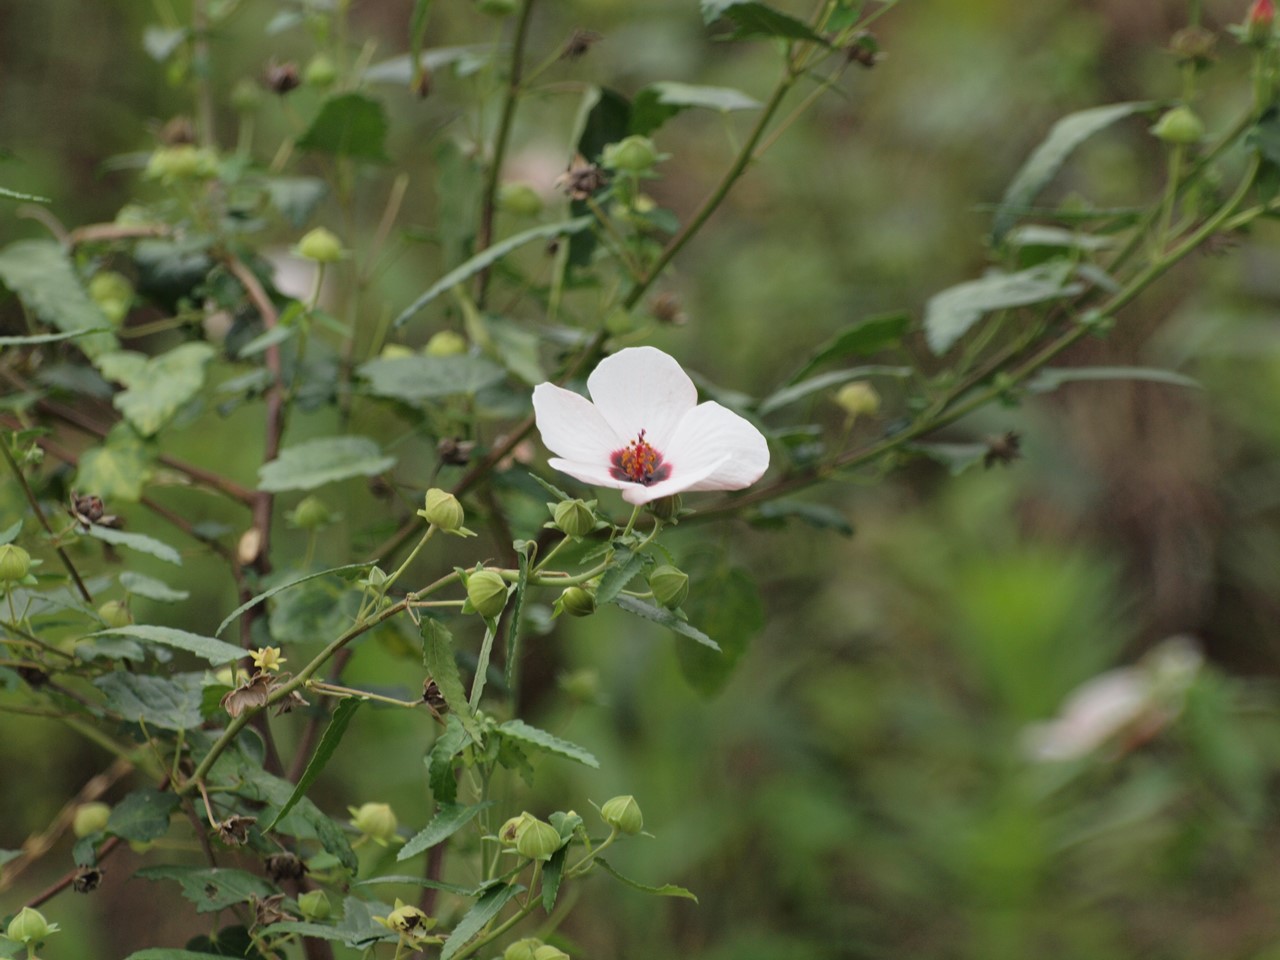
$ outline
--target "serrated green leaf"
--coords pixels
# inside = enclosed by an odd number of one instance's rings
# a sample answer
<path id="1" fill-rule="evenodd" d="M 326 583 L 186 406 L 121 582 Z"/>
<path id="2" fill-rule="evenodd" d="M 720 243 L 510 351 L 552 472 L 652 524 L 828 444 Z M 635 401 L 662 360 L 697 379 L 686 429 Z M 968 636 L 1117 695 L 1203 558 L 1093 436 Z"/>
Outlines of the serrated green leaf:
<path id="1" fill-rule="evenodd" d="M 289 813 L 318 777 L 344 737 L 351 720 L 363 701 L 355 696 L 342 699 L 335 709 L 316 749 L 290 796 L 262 831 L 267 832 L 273 829 L 282 818 Z"/>
<path id="2" fill-rule="evenodd" d="M 647 86 L 637 94 L 631 106 L 630 121 L 630 133 L 649 135 L 683 110 L 691 108 L 704 108 L 727 112 L 761 108 L 760 102 L 733 88 L 693 85 L 676 82 L 659 82 Z"/>
<path id="3" fill-rule="evenodd" d="M 700 630 L 676 616 L 670 611 L 653 605 L 637 598 L 626 595 L 619 595 L 613 602 L 623 610 L 666 627 L 679 634 L 717 651 L 721 650 L 720 645 Z"/>
<path id="4" fill-rule="evenodd" d="M 467 888 L 459 885 L 417 876 L 403 875 L 384 875 L 360 880 L 353 885 L 361 887 L 394 884 L 401 884 L 436 889 L 463 897 L 469 898 L 478 896 L 484 888 Z"/>
<path id="5" fill-rule="evenodd" d="M 868 356 L 899 343 L 909 329 L 910 315 L 904 312 L 896 312 L 861 319 L 850 325 L 818 348 L 800 370 L 789 379 L 788 384 L 796 384 L 824 364 L 854 356 Z"/>
<path id="6" fill-rule="evenodd" d="M 764 606 L 755 582 L 747 572 L 717 561 L 704 571 L 695 567 L 689 571 L 696 586 L 683 606 L 690 617 L 720 640 L 721 651 L 717 653 L 705 647 L 691 644 L 677 644 L 676 649 L 677 658 L 686 681 L 703 697 L 712 697 L 723 689 L 753 639 L 765 626 Z"/>
<path id="7" fill-rule="evenodd" d="M 225 629 L 241 615 L 258 604 L 296 585 L 328 575 L 367 569 L 375 564 L 377 560 L 345 565 L 314 572 L 277 585 L 255 596 L 238 607 L 223 620 L 215 632 L 215 636 L 220 636 Z"/>
<path id="8" fill-rule="evenodd" d="M 445 730 L 439 735 L 425 759 L 428 772 L 429 787 L 437 804 L 452 804 L 456 802 L 457 786 L 453 773 L 452 761 L 454 757 L 472 741 L 470 736 L 456 713 L 450 713 L 446 720 Z"/>
<path id="9" fill-rule="evenodd" d="M 760 402 L 757 412 L 763 417 L 787 406 L 850 381 L 882 376 L 904 379 L 912 375 L 912 368 L 904 366 L 869 365 L 821 374 L 784 387 Z"/>
<path id="10" fill-rule="evenodd" d="M 462 919 L 457 923 L 449 937 L 442 946 L 440 960 L 448 960 L 495 918 L 505 905 L 513 898 L 526 889 L 523 885 L 514 884 L 502 885 L 491 888 L 484 893 Z"/>
<path id="11" fill-rule="evenodd" d="M 1081 143 L 1120 120 L 1132 115 L 1153 110 L 1157 105 L 1150 102 L 1130 102 L 1092 108 L 1070 114 L 1060 119 L 1015 175 L 996 210 L 992 231 L 992 243 L 999 245 L 1018 218 L 1056 174 L 1068 157 Z"/>
<path id="12" fill-rule="evenodd" d="M 645 566 L 645 557 L 641 554 L 633 553 L 625 548 L 619 548 L 615 556 L 615 562 L 601 578 L 596 591 L 596 600 L 598 604 L 610 603 Z"/>
<path id="13" fill-rule="evenodd" d="M 698 899 L 693 893 L 686 889 L 672 884 L 667 884 L 660 886 L 651 886 L 639 883 L 621 874 L 604 859 L 597 856 L 594 862 L 598 864 L 608 873 L 616 879 L 633 889 L 654 895 L 678 897 L 692 900 L 696 903 Z"/>
<path id="14" fill-rule="evenodd" d="M 110 326 L 106 317 L 88 295 L 62 245 L 53 240 L 24 240 L 9 245 L 0 250 L 0 281 L 7 287 L 42 321 L 66 333 L 84 333 L 91 330 L 101 330 Z M 101 332 L 86 335 L 77 340 L 77 344 L 90 359 L 118 348 L 118 342 L 113 333 Z"/>
<path id="15" fill-rule="evenodd" d="M 146 842 L 160 838 L 168 831 L 171 817 L 179 805 L 179 798 L 172 793 L 143 788 L 132 792 L 112 807 L 105 832 L 129 841 Z"/>
<path id="16" fill-rule="evenodd" d="M 469 805 L 441 804 L 431 822 L 405 844 L 396 857 L 397 861 L 402 861 L 429 849 L 451 836 L 468 823 L 483 810 L 493 805 L 495 801 L 489 801 L 479 804 Z"/>
<path id="17" fill-rule="evenodd" d="M 359 93 L 341 93 L 326 100 L 317 116 L 297 143 L 299 149 L 324 153 L 372 162 L 388 162 L 384 147 L 389 124 L 384 109 L 378 101 Z"/>
<path id="18" fill-rule="evenodd" d="M 1113 366 L 1108 367 L 1043 368 L 1025 384 L 1027 391 L 1035 394 L 1051 392 L 1068 383 L 1125 380 L 1134 380 L 1161 383 L 1175 386 L 1199 389 L 1203 386 L 1192 377 L 1165 369 L 1144 367 Z"/>
<path id="19" fill-rule="evenodd" d="M 481 742 L 481 733 L 468 702 L 467 696 L 456 662 L 451 632 L 442 622 L 425 615 L 419 625 L 423 643 L 423 663 L 431 677 L 435 681 L 451 712 L 451 716 L 456 718 L 473 742 Z"/>
<path id="20" fill-rule="evenodd" d="M 375 476 L 395 466 L 396 458 L 385 454 L 374 440 L 361 436 L 337 436 L 307 441 L 284 449 L 276 460 L 263 465 L 259 471 L 259 489 L 272 492 L 313 489 L 328 483 L 360 476 Z"/>
<path id="21" fill-rule="evenodd" d="M 185 590 L 177 590 L 162 581 L 134 571 L 125 571 L 120 574 L 118 579 L 122 587 L 130 594 L 161 602 L 179 602 L 190 598 L 190 592 Z"/>
<path id="22" fill-rule="evenodd" d="M 544 911 L 549 915 L 554 907 L 563 877 L 565 863 L 569 850 L 568 843 L 556 850 L 543 869 L 541 892 L 541 899 Z"/>
<path id="23" fill-rule="evenodd" d="M 497 728 L 500 735 L 531 747 L 598 769 L 600 763 L 591 753 L 584 748 L 530 725 L 519 719 L 514 719 L 505 722 Z"/>
<path id="24" fill-rule="evenodd" d="M 197 912 L 204 913 L 216 911 L 247 902 L 252 898 L 264 899 L 278 892 L 275 887 L 262 878 L 243 870 L 231 868 L 212 868 L 160 865 L 139 869 L 134 875 L 140 879 L 177 881 L 181 887 L 183 896 L 196 906 Z"/>
<path id="25" fill-rule="evenodd" d="M 206 660 L 215 666 L 231 662 L 245 655 L 241 648 L 211 637 L 207 637 L 179 629 L 152 625 L 132 624 L 121 627 L 106 629 L 90 635 L 97 636 L 122 635 L 190 652 Z"/>
<path id="26" fill-rule="evenodd" d="M 96 678 L 93 683 L 105 696 L 107 709 L 127 721 L 144 723 L 149 726 L 169 730 L 185 730 L 200 726 L 203 685 L 203 677 L 198 674 L 182 674 L 172 677 L 151 676 L 147 674 L 116 671 Z"/>
<path id="27" fill-rule="evenodd" d="M 149 536 L 119 530 L 94 524 L 85 532 L 87 536 L 115 546 L 126 547 L 155 557 L 169 563 L 180 566 L 182 565 L 181 555 L 173 547 Z"/>
<path id="28" fill-rule="evenodd" d="M 801 21 L 767 5 L 753 0 L 703 0 L 702 7 L 704 22 L 710 24 L 722 18 L 730 21 L 736 27 L 728 39 L 743 39 L 755 37 L 775 37 L 808 41 L 827 46 L 827 41 Z"/>
<path id="29" fill-rule="evenodd" d="M 393 327 L 401 326 L 442 294 L 486 269 L 516 249 L 534 241 L 567 234 L 575 234 L 588 228 L 594 220 L 588 216 L 532 228 L 512 236 L 488 248 L 447 273 L 408 306 L 393 322 Z"/>
<path id="30" fill-rule="evenodd" d="M 996 310 L 1025 306 L 1074 295 L 1084 289 L 1080 283 L 1068 282 L 1074 268 L 1068 261 L 1053 261 L 1014 273 L 992 272 L 980 279 L 959 284 L 941 292 L 930 299 L 926 307 L 924 325 L 927 343 L 935 355 L 945 354 L 984 314 Z"/>
<path id="31" fill-rule="evenodd" d="M 371 65 L 362 73 L 365 82 L 394 84 L 406 87 L 414 87 L 419 66 L 434 73 L 449 65 L 458 64 L 461 71 L 472 66 L 481 66 L 491 61 L 496 53 L 501 55 L 505 44 L 476 44 L 433 48 L 422 52 L 416 59 L 410 54 L 402 54 Z"/>
<path id="32" fill-rule="evenodd" d="M 81 455 L 77 468 L 76 481 L 77 489 L 89 491 L 109 502 L 137 502 L 141 497 L 146 484 L 152 478 L 154 458 L 147 445 L 127 423 L 120 423 L 111 429 L 102 445 L 88 450 Z"/>
<path id="33" fill-rule="evenodd" d="M 445 357 L 415 355 L 405 357 L 379 358 L 363 363 L 357 370 L 358 375 L 369 383 L 368 389 L 372 394 L 411 404 L 453 396 L 472 395 L 503 380 L 506 374 L 503 368 L 482 356 L 464 355 Z"/>
<path id="34" fill-rule="evenodd" d="M 122 383 L 127 388 L 113 397 L 113 404 L 143 437 L 150 437 L 163 427 L 183 406 L 199 394 L 205 382 L 205 366 L 217 351 L 210 345 L 205 343 L 185 343 L 159 356 L 148 358 L 141 354 L 125 351 L 106 353 L 96 357 L 95 364 L 106 379 Z"/>

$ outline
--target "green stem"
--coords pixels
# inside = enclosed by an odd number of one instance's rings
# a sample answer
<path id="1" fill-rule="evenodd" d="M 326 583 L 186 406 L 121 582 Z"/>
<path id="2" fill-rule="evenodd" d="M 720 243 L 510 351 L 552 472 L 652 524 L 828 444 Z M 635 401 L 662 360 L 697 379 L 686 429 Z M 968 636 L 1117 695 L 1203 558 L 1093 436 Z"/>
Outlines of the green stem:
<path id="1" fill-rule="evenodd" d="M 56 541 L 56 536 L 46 516 L 19 466 L 10 451 L 7 438 L 0 438 L 0 450 L 23 490 L 27 500 L 45 531 Z M 92 603 L 92 597 L 67 553 L 61 546 L 55 545 L 55 550 L 65 568 L 75 584 L 83 600 L 87 603 Z"/>

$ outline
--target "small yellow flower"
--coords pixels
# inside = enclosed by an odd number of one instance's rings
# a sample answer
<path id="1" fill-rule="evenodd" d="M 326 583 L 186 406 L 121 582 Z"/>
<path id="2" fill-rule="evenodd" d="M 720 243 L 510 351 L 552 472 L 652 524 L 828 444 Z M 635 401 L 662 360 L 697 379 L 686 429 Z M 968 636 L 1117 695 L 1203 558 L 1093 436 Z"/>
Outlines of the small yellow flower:
<path id="1" fill-rule="evenodd" d="M 260 671 L 270 673 L 278 671 L 281 665 L 286 662 L 286 658 L 282 657 L 280 648 L 272 646 L 257 649 L 249 654 L 256 668 Z"/>

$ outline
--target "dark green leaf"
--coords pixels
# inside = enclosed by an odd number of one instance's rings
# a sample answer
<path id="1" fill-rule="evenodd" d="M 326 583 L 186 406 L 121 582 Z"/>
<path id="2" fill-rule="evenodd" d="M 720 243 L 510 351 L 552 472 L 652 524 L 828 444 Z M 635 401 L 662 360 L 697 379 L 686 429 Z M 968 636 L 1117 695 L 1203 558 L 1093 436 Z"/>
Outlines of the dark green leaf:
<path id="1" fill-rule="evenodd" d="M 320 577 L 347 572 L 368 569 L 377 561 L 371 561 L 331 568 L 302 576 L 277 585 L 257 595 L 239 606 L 223 620 L 215 632 L 215 636 L 220 636 L 224 629 L 246 611 L 269 598 L 285 590 L 297 585 Z"/>
<path id="2" fill-rule="evenodd" d="M 1065 384 L 1075 382 L 1124 380 L 1146 381 L 1199 389 L 1202 385 L 1193 378 L 1173 371 L 1157 368 L 1116 366 L 1107 367 L 1043 368 L 1025 385 L 1030 393 L 1046 393 L 1057 389 Z"/>
<path id="3" fill-rule="evenodd" d="M 1052 179 L 1072 152 L 1087 139 L 1118 121 L 1134 114 L 1148 112 L 1157 106 L 1149 102 L 1131 102 L 1092 108 L 1074 113 L 1060 119 L 1020 169 L 1007 189 L 995 214 L 992 232 L 993 243 L 999 245 L 1018 218 Z"/>
<path id="4" fill-rule="evenodd" d="M 771 527 L 784 526 L 789 519 L 798 519 L 816 528 L 833 530 L 845 536 L 852 536 L 854 532 L 853 526 L 841 512 L 834 508 L 825 505 L 791 500 L 781 500 L 762 504 L 749 520 L 754 526 Z"/>
<path id="5" fill-rule="evenodd" d="M 394 327 L 401 326 L 442 294 L 484 270 L 516 249 L 531 242 L 565 234 L 574 234 L 589 227 L 592 222 L 592 217 L 579 217 L 574 219 L 532 228 L 512 236 L 488 248 L 447 273 L 408 306 L 393 322 Z"/>
<path id="6" fill-rule="evenodd" d="M 624 139 L 630 131 L 631 104 L 623 94 L 610 88 L 600 88 L 595 91 L 595 100 L 587 114 L 577 145 L 577 152 L 589 162 L 599 162 L 604 146 Z"/>
<path id="7" fill-rule="evenodd" d="M 442 622 L 425 615 L 420 623 L 420 630 L 423 641 L 423 662 L 431 678 L 435 681 L 451 712 L 451 716 L 456 718 L 474 743 L 481 742 L 481 733 L 468 702 L 465 690 L 456 662 L 451 632 Z"/>
<path id="8" fill-rule="evenodd" d="M 478 899 L 476 903 L 457 924 L 441 949 L 440 960 L 448 960 L 495 918 L 509 901 L 525 889 L 522 885 L 514 884 L 491 887 Z"/>
<path id="9" fill-rule="evenodd" d="M 182 674 L 170 678 L 118 671 L 96 678 L 93 683 L 105 695 L 107 708 L 126 721 L 145 723 L 149 726 L 170 730 L 186 730 L 200 726 L 203 678 L 200 674 Z"/>
<path id="10" fill-rule="evenodd" d="M 910 316 L 903 311 L 861 319 L 843 330 L 816 350 L 802 368 L 789 379 L 788 384 L 795 384 L 826 363 L 854 356 L 868 356 L 900 342 L 910 326 Z"/>
<path id="11" fill-rule="evenodd" d="M 105 832 L 129 841 L 146 842 L 157 839 L 165 835 L 169 829 L 170 819 L 179 806 L 179 799 L 175 794 L 144 788 L 130 793 L 112 808 Z"/>
<path id="12" fill-rule="evenodd" d="M 277 892 L 275 888 L 262 878 L 243 870 L 228 868 L 208 868 L 162 865 L 142 868 L 134 874 L 138 878 L 152 880 L 173 880 L 179 882 L 184 897 L 197 906 L 197 912 L 212 912 L 249 901 L 252 896 L 263 900 Z"/>
<path id="13" fill-rule="evenodd" d="M 523 607 L 530 571 L 530 554 L 534 544 L 528 541 L 516 541 L 513 545 L 517 556 L 518 568 L 518 575 L 512 597 L 511 610 L 507 626 L 506 649 L 506 682 L 508 689 L 515 691 L 518 677 L 519 651 L 519 632 Z"/>
<path id="14" fill-rule="evenodd" d="M 162 581 L 133 571 L 124 571 L 119 576 L 119 581 L 122 587 L 130 594 L 161 602 L 179 602 L 187 599 L 191 596 L 189 591 L 174 589 Z"/>
<path id="15" fill-rule="evenodd" d="M 445 730 L 439 735 L 426 759 L 429 786 L 437 804 L 452 804 L 456 802 L 457 786 L 453 773 L 453 758 L 471 742 L 470 736 L 456 713 L 452 713 L 447 717 Z"/>
<path id="16" fill-rule="evenodd" d="M 544 911 L 549 914 L 553 909 L 563 877 L 565 863 L 569 850 L 569 845 L 565 844 L 556 851 L 544 867 L 542 877 L 541 898 Z"/>
<path id="17" fill-rule="evenodd" d="M 395 466 L 396 457 L 384 454 L 375 440 L 361 436 L 336 436 L 306 441 L 284 449 L 276 460 L 263 465 L 259 471 L 259 489 L 274 492 L 293 490 L 310 490 L 328 483 L 360 476 L 374 476 Z"/>
<path id="18" fill-rule="evenodd" d="M 100 631 L 92 636 L 123 635 L 193 653 L 215 666 L 232 662 L 245 655 L 242 649 L 214 638 L 202 636 L 179 629 L 149 625 L 134 624 Z"/>
<path id="19" fill-rule="evenodd" d="M 374 162 L 386 162 L 385 143 L 388 127 L 388 122 L 382 105 L 375 100 L 359 93 L 343 93 L 329 98 L 297 144 L 300 149 L 326 153 Z"/>
<path id="20" fill-rule="evenodd" d="M 1247 136 L 1247 142 L 1260 152 L 1263 158 L 1273 165 L 1280 165 L 1280 112 L 1273 107 L 1265 112 Z"/>
<path id="21" fill-rule="evenodd" d="M 685 679 L 697 692 L 706 697 L 713 696 L 724 687 L 753 638 L 760 632 L 765 623 L 764 607 L 753 578 L 743 570 L 717 562 L 706 572 L 694 569 L 689 572 L 695 586 L 683 608 L 711 634 L 718 638 L 721 648 L 718 653 L 705 647 L 691 644 L 677 644 L 676 653 Z"/>
<path id="22" fill-rule="evenodd" d="M 283 804 L 268 824 L 263 829 L 265 833 L 272 830 L 283 817 L 290 812 L 318 777 L 342 740 L 350 722 L 363 700 L 354 696 L 343 699 L 336 708 L 322 737 L 304 772 L 287 801 Z"/>
<path id="23" fill-rule="evenodd" d="M 641 554 L 632 553 L 625 548 L 619 548 L 614 558 L 615 562 L 601 578 L 600 583 L 596 591 L 596 600 L 598 604 L 610 603 L 645 566 L 645 557 Z"/>
<path id="24" fill-rule="evenodd" d="M 691 892 L 684 888 L 671 884 L 666 884 L 660 887 L 645 885 L 624 876 L 615 869 L 603 858 L 597 857 L 594 861 L 616 879 L 635 890 L 655 895 L 678 897 L 689 899 L 698 902 L 698 898 Z"/>
<path id="25" fill-rule="evenodd" d="M 762 104 L 740 91 L 731 88 L 693 85 L 676 82 L 659 82 L 647 86 L 637 94 L 631 108 L 629 132 L 647 136 L 682 111 L 689 108 L 706 108 L 726 112 L 759 108 Z"/>
<path id="26" fill-rule="evenodd" d="M 830 372 L 818 375 L 783 388 L 761 401 L 757 412 L 763 417 L 791 404 L 850 381 L 878 376 L 888 376 L 901 379 L 912 375 L 912 368 L 904 366 L 869 365 Z"/>
<path id="27" fill-rule="evenodd" d="M 51 240 L 24 240 L 9 245 L 0 250 L 0 280 L 42 321 L 66 333 L 77 333 L 109 327 L 108 319 L 86 293 L 61 243 Z M 91 358 L 118 348 L 118 342 L 112 333 L 101 332 L 83 336 L 76 344 Z"/>
<path id="28" fill-rule="evenodd" d="M 503 380 L 506 372 L 500 366 L 481 356 L 461 355 L 442 357 L 417 354 L 412 356 L 374 359 L 363 364 L 357 370 L 359 376 L 368 381 L 370 393 L 412 404 L 457 395 L 470 396 Z"/>
<path id="29" fill-rule="evenodd" d="M 980 279 L 959 284 L 936 294 L 927 304 L 924 322 L 927 343 L 936 356 L 944 354 L 985 314 L 991 311 L 1034 304 L 1073 295 L 1083 289 L 1079 283 L 1068 282 L 1074 267 L 1067 261 L 1052 261 L 1014 273 L 992 272 Z"/>
<path id="30" fill-rule="evenodd" d="M 94 524 L 86 531 L 86 535 L 114 546 L 124 547 L 148 554 L 169 563 L 181 566 L 183 561 L 177 550 L 167 544 L 146 535 L 131 533 Z"/>
<path id="31" fill-rule="evenodd" d="M 653 605 L 637 598 L 621 594 L 613 601 L 617 606 L 628 612 L 659 624 L 716 651 L 720 651 L 720 646 L 702 631 L 676 616 L 670 611 Z"/>
<path id="32" fill-rule="evenodd" d="M 736 29 L 727 39 L 741 39 L 755 37 L 776 37 L 810 41 L 826 46 L 827 42 L 801 21 L 767 5 L 753 0 L 702 0 L 702 12 L 705 23 L 710 24 L 722 18 L 730 21 Z"/>
<path id="33" fill-rule="evenodd" d="M 532 726 L 519 719 L 512 719 L 500 725 L 497 730 L 501 736 L 514 740 L 522 744 L 598 769 L 600 763 L 589 751 L 575 744 Z"/>
<path id="34" fill-rule="evenodd" d="M 474 805 L 442 804 L 429 824 L 407 842 L 395 859 L 402 861 L 429 849 L 451 836 L 468 823 L 481 811 L 494 804 L 494 800 Z"/>

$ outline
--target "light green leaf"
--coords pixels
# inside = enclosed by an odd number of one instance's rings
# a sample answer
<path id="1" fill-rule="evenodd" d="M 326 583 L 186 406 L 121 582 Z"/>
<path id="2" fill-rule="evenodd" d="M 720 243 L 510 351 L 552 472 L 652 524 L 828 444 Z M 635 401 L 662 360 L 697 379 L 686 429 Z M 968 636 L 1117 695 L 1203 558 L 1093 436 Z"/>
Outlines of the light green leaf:
<path id="1" fill-rule="evenodd" d="M 132 624 L 100 631 L 89 636 L 104 636 L 115 635 L 126 636 L 192 653 L 206 660 L 212 665 L 216 666 L 234 661 L 244 655 L 244 649 L 216 639 L 175 628 L 140 624 Z"/>
<path id="2" fill-rule="evenodd" d="M 138 502 L 153 473 L 153 456 L 146 443 L 129 424 L 121 422 L 111 429 L 102 445 L 89 449 L 81 455 L 77 469 L 76 482 L 78 489 L 90 491 L 109 502 Z"/>
<path id="3" fill-rule="evenodd" d="M 166 562 L 181 566 L 182 562 L 180 554 L 171 546 L 146 535 L 126 532 L 95 524 L 90 526 L 86 535 L 112 545 L 124 547 L 154 556 Z"/>
<path id="4" fill-rule="evenodd" d="M 497 619 L 485 617 L 486 629 L 478 655 L 475 672 L 473 676 L 471 694 L 468 702 L 470 709 L 473 714 L 478 710 L 488 678 L 489 665 L 497 630 Z"/>
<path id="5" fill-rule="evenodd" d="M 225 909 L 238 904 L 246 903 L 252 898 L 264 899 L 279 891 L 262 878 L 243 870 L 231 868 L 213 868 L 161 865 L 139 869 L 134 875 L 138 878 L 152 880 L 176 880 L 180 885 L 184 897 L 196 905 L 197 912 L 206 913 Z"/>
<path id="6" fill-rule="evenodd" d="M 385 144 L 388 127 L 388 122 L 383 106 L 377 101 L 360 93 L 341 93 L 326 100 L 319 113 L 297 143 L 298 148 L 373 162 L 386 162 Z"/>
<path id="7" fill-rule="evenodd" d="M 328 483 L 360 476 L 373 476 L 386 471 L 395 465 L 396 457 L 385 454 L 374 440 L 361 436 L 338 436 L 307 441 L 282 450 L 277 459 L 262 466 L 259 472 L 259 488 L 266 491 L 310 490 Z"/>
<path id="8" fill-rule="evenodd" d="M 605 859 L 597 857 L 594 862 L 616 879 L 628 886 L 639 891 L 655 895 L 685 898 L 698 902 L 698 898 L 693 893 L 686 889 L 672 884 L 667 884 L 660 886 L 647 886 L 624 876 L 611 866 Z"/>
<path id="9" fill-rule="evenodd" d="M 184 343 L 164 354 L 148 359 L 144 355 L 130 352 L 108 353 L 97 357 L 96 364 L 105 378 L 122 383 L 128 388 L 114 396 L 113 404 L 144 438 L 153 435 L 188 402 L 198 395 L 205 382 L 205 365 L 217 352 L 209 343 Z"/>
<path id="10" fill-rule="evenodd" d="M 505 678 L 508 689 L 515 690 L 518 679 L 520 629 L 522 622 L 523 607 L 530 573 L 531 552 L 535 545 L 529 541 L 516 541 L 513 545 L 517 556 L 518 568 L 518 576 L 512 595 L 511 612 L 507 626 L 506 649 L 506 673 Z"/>
<path id="11" fill-rule="evenodd" d="M 377 561 L 371 561 L 340 566 L 310 573 L 277 585 L 255 596 L 238 607 L 223 620 L 215 632 L 215 636 L 220 636 L 227 626 L 248 610 L 277 594 L 294 586 L 320 577 L 354 571 L 364 570 L 374 565 Z"/>
<path id="12" fill-rule="evenodd" d="M 412 404 L 457 395 L 471 395 L 504 379 L 505 371 L 498 365 L 483 357 L 471 355 L 460 355 L 445 357 L 415 355 L 411 356 L 374 359 L 361 365 L 356 372 L 368 382 L 370 393 Z"/>
<path id="13" fill-rule="evenodd" d="M 66 333 L 80 333 L 110 327 L 107 318 L 89 297 L 62 246 L 53 240 L 24 240 L 9 245 L 0 250 L 0 280 L 42 321 Z M 78 345 L 90 358 L 117 349 L 118 343 L 113 333 L 100 332 L 87 335 L 78 340 Z"/>
<path id="14" fill-rule="evenodd" d="M 303 774 L 299 779 L 291 795 L 263 830 L 268 833 L 305 795 L 307 791 L 322 771 L 342 740 L 353 716 L 364 701 L 356 697 L 346 697 L 338 704 L 322 737 Z"/>
<path id="15" fill-rule="evenodd" d="M 143 35 L 143 46 L 148 55 L 157 62 L 162 63 L 168 60 L 172 55 L 187 39 L 189 34 L 186 28 L 168 28 L 153 24 L 145 27 Z"/>
<path id="16" fill-rule="evenodd" d="M 468 912 L 456 925 L 441 949 L 440 960 L 448 960 L 495 918 L 506 904 L 526 888 L 522 885 L 514 883 L 508 885 L 499 885 L 488 889 Z"/>
<path id="17" fill-rule="evenodd" d="M 1158 368 L 1117 366 L 1108 367 L 1044 368 L 1025 384 L 1028 392 L 1036 394 L 1050 392 L 1068 383 L 1093 381 L 1138 380 L 1199 389 L 1202 385 L 1192 377 L 1172 371 Z"/>
<path id="18" fill-rule="evenodd" d="M 501 736 L 561 757 L 598 769 L 600 763 L 589 751 L 575 744 L 532 726 L 519 719 L 513 719 L 502 724 L 497 728 Z"/>
<path id="19" fill-rule="evenodd" d="M 1006 241 L 1009 246 L 1021 248 L 1034 247 L 1044 247 L 1077 249 L 1091 252 L 1106 249 L 1115 245 L 1115 239 L 1108 236 L 1100 236 L 1067 229 L 1036 224 L 1030 224 L 1014 228 L 1007 233 Z"/>
<path id="20" fill-rule="evenodd" d="M 1033 152 L 1017 173 L 1007 189 L 996 211 L 992 231 L 993 244 L 999 245 L 1018 218 L 1056 174 L 1071 153 L 1084 141 L 1118 121 L 1132 115 L 1153 110 L 1157 105 L 1150 102 L 1130 102 L 1092 108 L 1067 115 L 1055 124 L 1046 138 Z"/>
<path id="21" fill-rule="evenodd" d="M 1069 262 L 1053 261 L 1014 273 L 992 272 L 980 279 L 959 284 L 936 294 L 927 304 L 924 322 L 927 343 L 936 356 L 944 354 L 985 314 L 991 311 L 1029 305 L 1073 295 L 1083 290 L 1081 284 L 1068 281 L 1073 269 Z"/>
<path id="22" fill-rule="evenodd" d="M 851 381 L 879 376 L 886 376 L 902 379 L 912 376 L 912 368 L 904 366 L 869 365 L 824 373 L 782 388 L 760 402 L 757 412 L 762 417 L 813 395 Z"/>
<path id="23" fill-rule="evenodd" d="M 179 798 L 171 792 L 163 792 L 147 788 L 132 791 L 111 809 L 105 832 L 123 839 L 138 842 L 145 842 L 157 839 L 167 834 L 172 816 L 179 806 Z"/>
<path id="24" fill-rule="evenodd" d="M 423 662 L 431 678 L 435 681 L 451 712 L 451 716 L 456 718 L 474 743 L 481 743 L 481 732 L 469 705 L 465 689 L 456 663 L 451 632 L 442 622 L 426 615 L 419 626 L 423 642 Z"/>
<path id="25" fill-rule="evenodd" d="M 394 327 L 401 326 L 443 293 L 484 270 L 516 249 L 531 242 L 565 234 L 574 234 L 589 227 L 593 221 L 592 217 L 584 216 L 570 220 L 538 226 L 514 235 L 488 248 L 447 273 L 407 307 L 393 322 Z"/>
<path id="26" fill-rule="evenodd" d="M 160 580 L 132 571 L 125 571 L 120 574 L 118 579 L 122 587 L 130 594 L 161 602 L 179 602 L 190 598 L 190 592 L 185 590 L 176 590 Z"/>
<path id="27" fill-rule="evenodd" d="M 489 801 L 473 805 L 442 804 L 429 824 L 406 843 L 396 857 L 397 861 L 402 861 L 429 849 L 451 836 L 468 823 L 481 811 L 493 805 L 495 801 Z"/>
<path id="28" fill-rule="evenodd" d="M 679 634 L 717 651 L 721 649 L 717 643 L 700 630 L 675 615 L 670 611 L 625 594 L 617 596 L 613 602 L 623 610 L 666 627 Z"/>
<path id="29" fill-rule="evenodd" d="M 735 89 L 722 87 L 693 85 L 676 82 L 659 82 L 647 86 L 638 93 L 633 101 L 630 120 L 630 131 L 635 134 L 648 135 L 687 108 L 706 108 L 725 112 L 758 109 L 761 105 L 758 101 Z"/>
<path id="30" fill-rule="evenodd" d="M 477 44 L 434 48 L 421 53 L 416 61 L 424 68 L 434 73 L 451 64 L 458 64 L 460 72 L 465 65 L 481 65 L 491 60 L 495 54 L 495 44 Z M 415 60 L 411 54 L 403 54 L 372 65 L 365 70 L 363 76 L 364 80 L 371 83 L 388 83 L 407 87 L 415 83 Z M 498 43 L 496 52 L 501 53 L 503 45 Z"/>
<path id="31" fill-rule="evenodd" d="M 12 525 L 0 532 L 0 545 L 12 543 L 17 537 L 21 531 L 23 523 L 21 518 Z"/>

